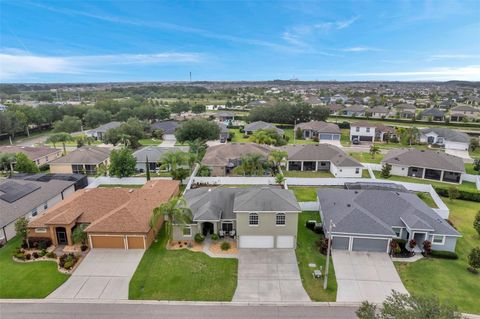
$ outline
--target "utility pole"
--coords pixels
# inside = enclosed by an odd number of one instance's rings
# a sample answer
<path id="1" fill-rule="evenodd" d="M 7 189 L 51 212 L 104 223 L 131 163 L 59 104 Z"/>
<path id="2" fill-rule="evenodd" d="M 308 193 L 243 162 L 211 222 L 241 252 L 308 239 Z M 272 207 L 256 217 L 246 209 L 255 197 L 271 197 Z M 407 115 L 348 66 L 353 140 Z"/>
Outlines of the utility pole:
<path id="1" fill-rule="evenodd" d="M 335 228 L 335 223 L 334 225 L 331 219 L 330 221 L 328 233 L 328 241 L 327 252 L 326 265 L 325 269 L 326 269 L 324 276 L 324 290 L 328 289 L 327 288 L 328 281 L 329 263 L 330 256 L 331 250 L 332 234 L 331 236 L 332 228 Z"/>

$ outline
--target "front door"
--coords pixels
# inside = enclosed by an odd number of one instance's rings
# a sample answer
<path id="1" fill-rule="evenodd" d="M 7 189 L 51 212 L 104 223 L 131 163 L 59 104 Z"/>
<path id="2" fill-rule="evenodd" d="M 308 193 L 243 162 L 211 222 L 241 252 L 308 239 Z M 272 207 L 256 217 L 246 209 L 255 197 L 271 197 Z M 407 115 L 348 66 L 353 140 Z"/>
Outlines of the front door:
<path id="1" fill-rule="evenodd" d="M 210 235 L 213 234 L 214 230 L 214 225 L 212 223 L 208 222 L 204 222 L 202 225 L 202 232 L 204 236 Z"/>
<path id="2" fill-rule="evenodd" d="M 56 230 L 57 239 L 58 245 L 64 245 L 68 244 L 67 236 L 66 233 L 66 229 L 63 227 L 57 227 Z"/>

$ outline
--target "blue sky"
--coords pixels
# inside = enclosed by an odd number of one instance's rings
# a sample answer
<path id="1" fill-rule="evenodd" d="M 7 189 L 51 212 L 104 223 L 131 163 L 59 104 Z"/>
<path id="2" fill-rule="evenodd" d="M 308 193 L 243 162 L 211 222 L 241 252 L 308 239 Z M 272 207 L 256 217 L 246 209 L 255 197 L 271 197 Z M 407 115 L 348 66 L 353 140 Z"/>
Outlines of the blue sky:
<path id="1" fill-rule="evenodd" d="M 480 1 L 443 1 L 342 1 L 174 1 L 46 1 L 0 0 L 0 82 L 79 82 L 188 80 L 190 70 L 194 80 L 264 80 L 297 78 L 304 80 L 480 80 Z"/>

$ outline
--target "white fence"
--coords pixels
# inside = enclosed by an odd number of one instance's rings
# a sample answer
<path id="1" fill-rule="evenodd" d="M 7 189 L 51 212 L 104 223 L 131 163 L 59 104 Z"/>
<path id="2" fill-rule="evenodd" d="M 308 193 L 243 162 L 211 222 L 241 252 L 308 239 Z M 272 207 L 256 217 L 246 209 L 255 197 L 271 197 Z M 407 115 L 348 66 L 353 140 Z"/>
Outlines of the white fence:
<path id="1" fill-rule="evenodd" d="M 193 177 L 193 184 L 197 183 L 201 184 L 218 185 L 269 185 L 276 184 L 275 178 L 271 177 Z"/>
<path id="2" fill-rule="evenodd" d="M 302 211 L 318 211 L 319 209 L 319 203 L 316 201 L 312 202 L 299 202 L 299 205 Z"/>

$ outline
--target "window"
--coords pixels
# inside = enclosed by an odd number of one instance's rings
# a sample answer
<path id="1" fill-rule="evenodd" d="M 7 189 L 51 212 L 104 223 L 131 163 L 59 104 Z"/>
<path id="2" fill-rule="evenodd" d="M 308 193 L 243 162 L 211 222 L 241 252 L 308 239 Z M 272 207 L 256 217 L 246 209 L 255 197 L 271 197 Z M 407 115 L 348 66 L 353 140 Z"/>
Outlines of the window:
<path id="1" fill-rule="evenodd" d="M 45 233 L 47 232 L 47 228 L 43 227 L 39 228 L 35 228 L 35 233 Z"/>
<path id="2" fill-rule="evenodd" d="M 259 224 L 259 220 L 258 215 L 257 213 L 252 213 L 250 214 L 249 215 L 249 225 L 252 226 L 257 226 Z"/>
<path id="3" fill-rule="evenodd" d="M 279 225 L 285 225 L 286 223 L 286 218 L 284 213 L 279 213 L 277 214 L 276 215 L 276 223 L 277 227 Z"/>
<path id="4" fill-rule="evenodd" d="M 37 215 L 37 209 L 36 208 L 31 211 L 31 216 L 33 217 Z"/>
<path id="5" fill-rule="evenodd" d="M 367 127 L 366 130 L 367 133 L 370 132 L 370 127 Z"/>
<path id="6" fill-rule="evenodd" d="M 45 211 L 48 207 L 48 203 L 44 203 L 44 207 L 43 205 L 44 209 Z"/>
<path id="7" fill-rule="evenodd" d="M 360 170 L 361 169 L 357 168 L 355 170 L 355 174 L 359 174 Z"/>
<path id="8" fill-rule="evenodd" d="M 359 132 L 360 131 L 360 127 L 356 127 L 356 132 Z"/>
<path id="9" fill-rule="evenodd" d="M 191 227 L 189 226 L 185 227 L 183 229 L 183 236 L 190 237 L 191 235 Z"/>
<path id="10" fill-rule="evenodd" d="M 402 229 L 399 227 L 392 227 L 392 229 L 395 233 L 397 238 L 400 238 L 401 237 Z"/>
<path id="11" fill-rule="evenodd" d="M 445 242 L 445 236 L 441 235 L 433 235 L 432 242 L 434 244 L 443 245 Z"/>

